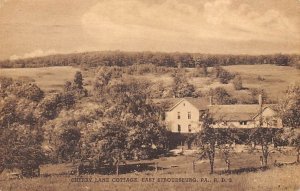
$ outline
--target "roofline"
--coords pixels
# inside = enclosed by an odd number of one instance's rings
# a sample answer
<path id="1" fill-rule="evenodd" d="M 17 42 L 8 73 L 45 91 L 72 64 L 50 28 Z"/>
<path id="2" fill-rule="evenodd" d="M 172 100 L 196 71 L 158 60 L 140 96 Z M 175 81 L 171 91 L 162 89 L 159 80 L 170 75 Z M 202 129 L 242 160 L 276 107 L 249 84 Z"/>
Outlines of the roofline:
<path id="1" fill-rule="evenodd" d="M 255 119 L 257 116 L 262 114 L 264 110 L 266 110 L 268 108 L 274 111 L 276 111 L 269 106 L 266 106 L 262 108 L 261 112 L 259 112 L 252 117 L 252 119 Z"/>
<path id="2" fill-rule="evenodd" d="M 180 100 L 175 104 L 173 104 L 175 105 L 171 107 L 168 111 L 169 113 L 171 111 L 176 107 L 182 102 L 185 101 L 189 102 L 192 106 L 198 110 L 199 110 L 195 105 L 190 102 L 185 98 L 181 98 L 181 100 Z"/>

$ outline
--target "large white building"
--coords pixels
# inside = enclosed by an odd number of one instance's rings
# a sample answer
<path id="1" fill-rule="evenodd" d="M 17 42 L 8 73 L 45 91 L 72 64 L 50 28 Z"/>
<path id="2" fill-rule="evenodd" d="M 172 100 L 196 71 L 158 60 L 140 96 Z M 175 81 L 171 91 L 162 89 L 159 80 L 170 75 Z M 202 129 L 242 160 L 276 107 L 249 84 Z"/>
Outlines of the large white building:
<path id="1" fill-rule="evenodd" d="M 166 111 L 165 116 L 165 122 L 167 129 L 174 133 L 194 133 L 200 131 L 202 126 L 202 117 L 205 112 L 209 113 L 213 119 L 213 124 L 211 125 L 215 128 L 245 128 L 243 129 L 259 127 L 272 128 L 282 128 L 282 120 L 278 117 L 275 105 L 262 105 L 261 97 L 259 100 L 259 104 L 246 104 L 224 105 L 213 105 L 209 98 L 182 98 L 173 103 L 171 107 Z"/>

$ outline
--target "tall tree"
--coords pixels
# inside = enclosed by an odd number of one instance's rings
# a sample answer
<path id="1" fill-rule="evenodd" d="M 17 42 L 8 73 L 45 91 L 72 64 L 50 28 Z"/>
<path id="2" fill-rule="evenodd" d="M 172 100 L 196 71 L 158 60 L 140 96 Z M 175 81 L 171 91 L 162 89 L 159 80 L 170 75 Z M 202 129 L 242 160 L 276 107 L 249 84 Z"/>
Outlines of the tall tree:
<path id="1" fill-rule="evenodd" d="M 280 116 L 283 120 L 284 130 L 282 138 L 285 140 L 287 140 L 289 144 L 295 148 L 297 155 L 297 162 L 300 162 L 300 111 L 300 85 L 298 84 L 293 84 L 291 85 L 290 85 L 284 97 L 280 102 L 279 106 Z"/>
<path id="2" fill-rule="evenodd" d="M 78 70 L 75 74 L 74 78 L 74 82 L 77 87 L 77 88 L 82 89 L 83 89 L 83 80 L 82 73 L 79 71 Z"/>
<path id="3" fill-rule="evenodd" d="M 199 157 L 200 159 L 204 158 L 208 158 L 210 166 L 210 174 L 214 173 L 215 157 L 217 150 L 222 155 L 227 165 L 229 171 L 230 167 L 230 155 L 233 150 L 232 145 L 236 139 L 236 132 L 233 130 L 228 128 L 224 129 L 220 128 L 214 128 L 212 127 L 213 121 L 212 117 L 208 114 L 204 114 L 202 120 L 203 118 L 203 123 L 201 131 L 195 135 L 195 142 L 196 144 L 199 148 Z"/>

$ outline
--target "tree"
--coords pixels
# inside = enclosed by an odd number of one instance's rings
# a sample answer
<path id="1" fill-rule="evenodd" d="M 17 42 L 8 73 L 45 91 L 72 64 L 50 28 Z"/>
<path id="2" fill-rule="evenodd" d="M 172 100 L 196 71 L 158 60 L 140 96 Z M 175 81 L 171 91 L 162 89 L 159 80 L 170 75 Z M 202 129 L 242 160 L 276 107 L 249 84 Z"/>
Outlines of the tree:
<path id="1" fill-rule="evenodd" d="M 116 168 L 116 173 L 118 174 L 119 169 L 119 165 L 120 163 L 125 161 L 127 157 L 127 143 L 128 129 L 124 126 L 118 122 L 110 121 L 106 123 L 105 122 L 103 129 L 100 130 L 97 138 L 100 140 L 100 151 L 99 160 L 100 164 L 108 164 L 111 166 L 115 166 Z"/>
<path id="2" fill-rule="evenodd" d="M 198 96 L 196 92 L 195 88 L 192 84 L 188 83 L 188 82 L 184 74 L 175 73 L 174 76 L 174 80 L 172 86 L 173 91 L 173 95 L 178 98 L 187 97 L 196 97 Z"/>
<path id="3" fill-rule="evenodd" d="M 17 168 L 21 170 L 23 176 L 28 177 L 39 176 L 40 172 L 38 167 L 43 163 L 45 159 L 41 146 L 43 139 L 42 131 L 36 128 L 30 129 L 23 125 L 18 124 L 14 124 L 8 128 L 0 129 L 0 138 L 1 146 L 0 151 L 1 155 L 0 160 L 0 169 L 10 169 Z"/>
<path id="4" fill-rule="evenodd" d="M 213 121 L 212 117 L 208 114 L 204 114 L 203 119 L 202 117 L 203 121 L 202 129 L 200 132 L 196 134 L 194 139 L 196 144 L 199 148 L 199 157 L 200 159 L 204 158 L 208 158 L 209 159 L 210 169 L 210 174 L 214 173 L 214 163 L 215 159 L 216 151 L 220 151 L 219 152 L 224 159 L 227 165 L 228 170 L 230 170 L 230 155 L 233 151 L 232 145 L 235 141 L 237 139 L 236 136 L 236 132 L 233 130 L 229 128 L 214 128 L 211 126 L 213 122 Z"/>
<path id="5" fill-rule="evenodd" d="M 233 104 L 237 103 L 237 100 L 236 99 L 231 97 L 231 96 L 225 89 L 221 87 L 218 87 L 214 89 L 210 89 L 209 94 L 208 92 L 209 96 L 212 96 L 214 104 Z"/>
<path id="6" fill-rule="evenodd" d="M 282 137 L 283 139 L 288 141 L 289 145 L 293 146 L 295 148 L 297 155 L 297 160 L 295 161 L 299 162 L 300 148 L 300 113 L 299 115 L 300 107 L 300 85 L 298 84 L 292 84 L 294 85 L 290 85 L 284 97 L 280 102 L 279 107 L 279 112 L 283 122 L 284 128 L 283 136 Z"/>
<path id="7" fill-rule="evenodd" d="M 227 84 L 230 80 L 234 78 L 235 76 L 236 75 L 232 74 L 218 65 L 214 67 L 214 70 L 216 78 L 220 79 L 218 80 L 223 84 Z"/>
<path id="8" fill-rule="evenodd" d="M 66 128 L 59 136 L 59 144 L 57 150 L 57 157 L 68 161 L 73 160 L 77 151 L 78 153 L 78 144 L 81 137 L 80 129 L 76 128 Z"/>
<path id="9" fill-rule="evenodd" d="M 121 81 L 116 81 L 108 82 L 108 84 L 101 89 L 102 99 L 98 101 L 104 106 L 104 118 L 108 120 L 103 124 L 103 128 L 108 130 L 101 129 L 95 141 L 103 143 L 100 150 L 100 156 L 105 156 L 106 160 L 102 160 L 102 164 L 117 164 L 123 160 L 136 158 L 141 159 L 152 158 L 158 155 L 159 152 L 164 148 L 166 140 L 165 130 L 159 122 L 159 109 L 148 99 L 145 90 L 149 88 L 147 83 L 140 82 L 128 79 L 124 79 Z M 112 151 L 114 154 L 110 157 Z M 108 140 L 115 140 L 112 142 Z"/>
<path id="10" fill-rule="evenodd" d="M 243 88 L 242 79 L 240 75 L 239 75 L 235 76 L 235 77 L 233 81 L 234 88 L 237 90 L 242 90 Z"/>
<path id="11" fill-rule="evenodd" d="M 270 146 L 273 142 L 273 141 L 276 136 L 277 130 L 273 128 L 267 128 L 259 127 L 251 130 L 249 138 L 251 142 L 252 142 L 256 145 L 260 145 L 262 154 L 262 164 L 263 166 L 267 166 L 268 164 L 268 159 L 269 155 L 271 152 Z M 253 149 L 249 151 L 251 151 L 255 148 L 251 148 Z"/>
<path id="12" fill-rule="evenodd" d="M 293 84 L 289 86 L 283 99 L 280 100 L 279 109 L 280 113 L 280 117 L 281 117 L 283 121 L 283 125 L 286 127 L 295 128 L 300 128 L 300 84 Z"/>
<path id="13" fill-rule="evenodd" d="M 79 71 L 78 70 L 75 74 L 74 78 L 74 82 L 77 88 L 79 89 L 83 89 L 83 80 L 82 73 Z"/>
<path id="14" fill-rule="evenodd" d="M 17 89 L 16 90 L 16 95 L 19 97 L 29 99 L 33 101 L 37 101 L 37 102 L 41 100 L 44 96 L 44 92 L 35 84 L 23 84 Z"/>
<path id="15" fill-rule="evenodd" d="M 284 133 L 283 131 L 282 138 L 283 140 L 287 140 L 289 145 L 294 147 L 296 151 L 296 162 L 299 163 L 300 163 L 300 128 L 290 128 L 286 127 L 288 128 L 284 128 Z"/>

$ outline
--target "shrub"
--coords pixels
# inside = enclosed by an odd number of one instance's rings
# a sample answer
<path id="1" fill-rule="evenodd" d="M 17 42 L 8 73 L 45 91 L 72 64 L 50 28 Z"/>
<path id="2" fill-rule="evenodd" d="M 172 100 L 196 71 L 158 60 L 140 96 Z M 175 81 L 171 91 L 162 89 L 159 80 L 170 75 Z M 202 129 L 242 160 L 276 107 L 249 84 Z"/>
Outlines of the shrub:
<path id="1" fill-rule="evenodd" d="M 237 77 L 236 75 L 233 81 L 234 88 L 237 90 L 242 90 L 243 88 L 242 80 L 241 76 L 237 75 Z"/>

